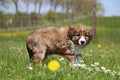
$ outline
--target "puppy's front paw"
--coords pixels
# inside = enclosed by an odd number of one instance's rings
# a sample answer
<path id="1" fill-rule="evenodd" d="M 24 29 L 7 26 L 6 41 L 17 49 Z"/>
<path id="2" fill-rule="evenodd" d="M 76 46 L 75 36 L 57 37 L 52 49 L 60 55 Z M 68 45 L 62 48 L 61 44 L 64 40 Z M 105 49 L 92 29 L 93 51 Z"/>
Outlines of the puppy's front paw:
<path id="1" fill-rule="evenodd" d="M 77 55 L 75 55 L 74 64 L 80 64 L 81 58 L 81 56 Z"/>

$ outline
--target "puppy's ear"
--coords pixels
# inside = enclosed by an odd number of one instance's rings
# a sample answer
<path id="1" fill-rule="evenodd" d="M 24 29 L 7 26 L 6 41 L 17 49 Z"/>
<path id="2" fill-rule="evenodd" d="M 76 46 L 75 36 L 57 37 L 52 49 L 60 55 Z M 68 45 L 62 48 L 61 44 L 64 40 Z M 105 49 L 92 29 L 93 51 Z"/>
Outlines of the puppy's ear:
<path id="1" fill-rule="evenodd" d="M 72 39 L 74 31 L 74 29 L 71 25 L 68 29 L 68 38 Z"/>

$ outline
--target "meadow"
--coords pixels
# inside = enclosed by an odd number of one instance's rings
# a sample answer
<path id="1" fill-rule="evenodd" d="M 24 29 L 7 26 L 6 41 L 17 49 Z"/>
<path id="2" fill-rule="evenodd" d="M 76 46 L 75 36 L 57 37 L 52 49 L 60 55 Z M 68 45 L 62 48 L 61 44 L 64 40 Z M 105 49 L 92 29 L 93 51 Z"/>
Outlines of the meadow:
<path id="1" fill-rule="evenodd" d="M 44 62 L 44 66 L 43 67 L 39 67 L 33 66 L 33 70 L 29 70 L 28 67 L 29 63 L 29 59 L 25 44 L 25 40 L 27 35 L 34 30 L 26 30 L 14 31 L 4 32 L 0 32 L 0 80 L 120 80 L 120 60 L 119 62 L 120 56 L 119 57 L 120 51 L 120 36 L 119 38 L 120 32 L 120 18 L 118 17 L 113 17 L 111 18 L 98 18 L 97 21 L 97 34 L 95 38 L 82 52 L 83 56 L 80 67 L 70 67 L 66 59 L 65 59 L 60 56 L 55 55 L 49 56 L 47 60 Z M 60 67 L 55 71 L 50 71 L 47 64 L 53 60 L 58 61 L 60 65 Z M 79 20 L 74 22 L 68 23 L 68 25 L 74 24 L 84 24 L 90 26 L 91 26 L 91 20 L 87 19 L 83 20 Z M 67 23 L 65 23 L 63 27 L 66 26 L 67 26 Z"/>

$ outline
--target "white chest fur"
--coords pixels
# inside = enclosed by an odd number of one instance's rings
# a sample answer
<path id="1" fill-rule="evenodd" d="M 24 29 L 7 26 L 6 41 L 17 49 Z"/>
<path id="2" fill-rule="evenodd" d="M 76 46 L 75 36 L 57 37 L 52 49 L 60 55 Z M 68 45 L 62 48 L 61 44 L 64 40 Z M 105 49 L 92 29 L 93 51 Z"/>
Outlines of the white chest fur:
<path id="1" fill-rule="evenodd" d="M 79 45 L 74 45 L 74 49 L 75 55 L 77 55 L 81 54 L 82 49 L 81 49 Z"/>
<path id="2" fill-rule="evenodd" d="M 78 45 L 76 45 L 70 40 L 69 39 L 67 43 L 72 47 L 70 47 L 73 54 L 76 54 L 74 55 L 75 57 L 73 64 L 79 64 L 81 59 L 81 52 L 82 50 L 80 46 Z"/>
<path id="3" fill-rule="evenodd" d="M 81 55 L 82 48 L 81 50 L 80 46 L 76 45 L 74 45 L 74 49 L 75 55 L 74 64 L 80 64 L 80 62 L 82 55 L 81 57 L 82 53 Z"/>
<path id="4" fill-rule="evenodd" d="M 71 51 L 76 55 L 81 54 L 82 49 L 79 45 L 75 45 L 71 40 L 68 40 L 67 42 L 70 47 Z"/>

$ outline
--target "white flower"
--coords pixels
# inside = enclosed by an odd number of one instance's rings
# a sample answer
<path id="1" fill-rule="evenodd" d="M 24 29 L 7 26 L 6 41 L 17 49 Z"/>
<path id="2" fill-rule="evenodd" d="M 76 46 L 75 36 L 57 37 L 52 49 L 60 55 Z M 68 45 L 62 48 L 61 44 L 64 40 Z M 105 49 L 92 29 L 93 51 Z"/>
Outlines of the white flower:
<path id="1" fill-rule="evenodd" d="M 63 71 L 65 70 L 61 69 L 59 70 Z"/>
<path id="2" fill-rule="evenodd" d="M 114 71 L 112 72 L 115 74 L 118 72 Z"/>
<path id="3" fill-rule="evenodd" d="M 29 66 L 28 67 L 29 70 L 33 70 L 33 67 Z"/>
<path id="4" fill-rule="evenodd" d="M 84 61 L 82 60 L 80 60 L 80 63 L 84 63 Z"/>
<path id="5" fill-rule="evenodd" d="M 81 67 L 81 64 L 72 64 L 73 67 Z"/>
<path id="6" fill-rule="evenodd" d="M 90 68 L 85 68 L 89 71 L 92 71 L 92 69 Z"/>
<path id="7" fill-rule="evenodd" d="M 101 68 L 104 72 L 105 69 L 106 68 L 102 66 Z"/>
<path id="8" fill-rule="evenodd" d="M 95 66 L 95 70 L 98 72 L 101 71 L 100 68 L 96 67 Z"/>
<path id="9" fill-rule="evenodd" d="M 91 48 L 90 52 L 92 53 L 93 51 Z"/>
<path id="10" fill-rule="evenodd" d="M 72 67 L 80 67 L 84 69 L 86 69 L 86 64 L 71 64 Z"/>
<path id="11" fill-rule="evenodd" d="M 103 71 L 106 73 L 108 73 L 112 71 L 108 69 Z"/>
<path id="12" fill-rule="evenodd" d="M 104 71 L 106 72 L 109 73 L 107 72 L 111 73 L 111 71 L 112 70 L 108 69 Z"/>
<path id="13" fill-rule="evenodd" d="M 45 64 L 42 66 L 46 68 L 48 66 Z"/>
<path id="14" fill-rule="evenodd" d="M 119 75 L 120 77 L 120 73 L 119 71 L 117 75 Z"/>
<path id="15" fill-rule="evenodd" d="M 33 70 L 33 67 L 31 66 L 31 62 L 28 67 L 29 70 Z"/>
<path id="16" fill-rule="evenodd" d="M 97 66 L 100 64 L 97 62 L 93 63 Z"/>
<path id="17" fill-rule="evenodd" d="M 63 61 L 64 59 L 65 58 L 60 58 L 59 61 Z"/>
<path id="18" fill-rule="evenodd" d="M 86 68 L 86 64 L 80 64 L 80 67 L 85 69 Z"/>
<path id="19" fill-rule="evenodd" d="M 111 72 L 112 75 L 114 75 L 114 72 Z"/>
<path id="20" fill-rule="evenodd" d="M 113 71 L 112 73 L 110 69 L 106 69 L 105 67 L 101 67 L 101 68 L 105 73 L 109 73 L 114 74 Z"/>
<path id="21" fill-rule="evenodd" d="M 82 67 L 80 68 L 84 69 L 88 71 L 92 71 L 101 72 L 108 73 L 112 75 L 116 75 L 120 76 L 120 72 L 112 71 L 110 69 L 106 69 L 105 67 L 102 66 L 102 67 L 97 66 L 100 64 L 97 62 L 93 63 L 95 64 L 91 64 L 92 68 L 86 66 L 86 64 L 70 64 L 71 67 Z M 79 62 L 84 63 L 84 61 L 82 60 Z"/>
<path id="22" fill-rule="evenodd" d="M 92 68 L 93 67 L 97 66 L 95 64 L 91 64 Z"/>

